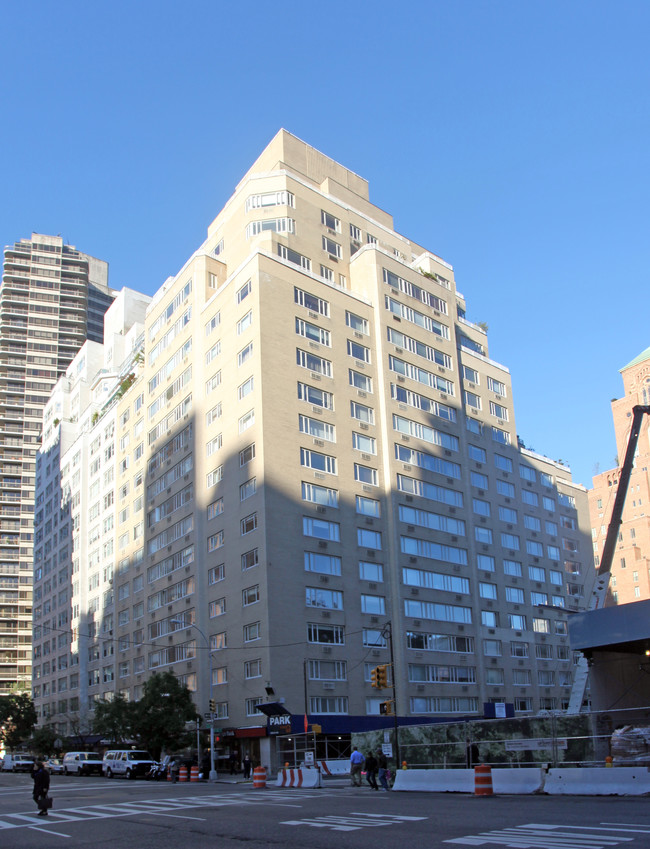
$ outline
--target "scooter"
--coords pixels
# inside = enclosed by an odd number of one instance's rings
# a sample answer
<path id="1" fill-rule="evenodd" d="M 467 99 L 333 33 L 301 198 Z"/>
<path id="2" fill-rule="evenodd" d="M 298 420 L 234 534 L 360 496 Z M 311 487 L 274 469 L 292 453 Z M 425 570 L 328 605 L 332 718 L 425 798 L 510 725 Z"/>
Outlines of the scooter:
<path id="1" fill-rule="evenodd" d="M 165 780 L 166 778 L 169 765 L 171 758 L 170 756 L 166 756 L 162 761 L 152 766 L 146 776 L 147 780 Z"/>

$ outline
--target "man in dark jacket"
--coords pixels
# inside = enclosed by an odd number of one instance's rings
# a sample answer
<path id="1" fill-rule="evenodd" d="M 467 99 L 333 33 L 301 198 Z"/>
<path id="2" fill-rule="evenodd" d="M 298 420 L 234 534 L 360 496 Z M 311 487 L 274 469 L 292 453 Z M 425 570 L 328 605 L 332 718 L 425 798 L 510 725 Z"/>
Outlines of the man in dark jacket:
<path id="1" fill-rule="evenodd" d="M 371 788 L 378 791 L 378 789 L 376 778 L 378 766 L 378 762 L 371 750 L 365 758 L 366 774 L 366 779 Z"/>
<path id="2" fill-rule="evenodd" d="M 31 776 L 34 782 L 33 793 L 33 798 L 39 809 L 39 816 L 48 816 L 48 810 L 43 806 L 48 793 L 50 782 L 50 777 L 48 771 L 46 770 L 42 761 L 36 760 L 32 769 Z"/>

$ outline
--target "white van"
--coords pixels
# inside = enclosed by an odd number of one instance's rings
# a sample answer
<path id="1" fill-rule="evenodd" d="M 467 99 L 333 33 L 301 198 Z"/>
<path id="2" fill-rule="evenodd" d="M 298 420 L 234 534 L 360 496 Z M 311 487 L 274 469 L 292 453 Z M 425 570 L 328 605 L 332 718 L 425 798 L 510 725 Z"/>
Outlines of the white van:
<path id="1" fill-rule="evenodd" d="M 1 767 L 3 771 L 21 772 L 31 772 L 35 760 L 32 756 L 19 754 L 6 754 Z"/>
<path id="2" fill-rule="evenodd" d="M 88 775 L 93 773 L 98 775 L 102 775 L 102 760 L 99 754 L 92 752 L 69 752 L 64 755 L 63 762 L 63 775 L 73 774 L 80 775 Z"/>
<path id="3" fill-rule="evenodd" d="M 107 778 L 111 778 L 115 776 L 123 776 L 129 779 L 134 779 L 139 776 L 146 776 L 152 766 L 157 765 L 157 763 L 147 751 L 139 750 L 115 750 L 105 752 L 103 763 L 103 773 Z"/>

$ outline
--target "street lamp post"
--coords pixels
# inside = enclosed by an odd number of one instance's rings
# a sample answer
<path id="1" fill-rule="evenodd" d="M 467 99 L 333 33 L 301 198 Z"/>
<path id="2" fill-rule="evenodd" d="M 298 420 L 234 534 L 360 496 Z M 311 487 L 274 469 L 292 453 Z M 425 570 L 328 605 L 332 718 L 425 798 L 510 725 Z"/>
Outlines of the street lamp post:
<path id="1" fill-rule="evenodd" d="M 176 619 L 171 619 L 170 624 L 175 625 L 179 625 L 186 628 L 195 628 L 204 640 L 208 651 L 209 661 L 209 677 L 210 725 L 210 767 L 209 780 L 214 783 L 217 779 L 217 773 L 215 767 L 214 736 L 214 711 L 212 710 L 213 700 L 213 659 L 211 650 L 209 640 L 203 631 L 195 624 Z"/>

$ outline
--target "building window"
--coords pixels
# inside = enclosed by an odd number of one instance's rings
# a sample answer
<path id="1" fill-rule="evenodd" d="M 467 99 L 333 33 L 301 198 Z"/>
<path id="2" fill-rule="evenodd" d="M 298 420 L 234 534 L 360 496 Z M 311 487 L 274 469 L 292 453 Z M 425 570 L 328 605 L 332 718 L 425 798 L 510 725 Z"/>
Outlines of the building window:
<path id="1" fill-rule="evenodd" d="M 369 595 L 361 594 L 361 612 L 364 613 L 376 615 L 384 615 L 386 612 L 385 598 L 380 596 Z"/>
<path id="2" fill-rule="evenodd" d="M 340 219 L 329 213 L 321 209 L 321 223 L 329 229 L 337 232 L 341 232 L 341 224 Z"/>
<path id="3" fill-rule="evenodd" d="M 306 571 L 322 574 L 340 576 L 341 574 L 341 558 L 336 556 L 312 552 L 304 552 L 304 567 Z"/>
<path id="4" fill-rule="evenodd" d="M 240 451 L 239 455 L 240 467 L 242 467 L 252 460 L 255 456 L 255 442 Z"/>
<path id="5" fill-rule="evenodd" d="M 368 320 L 351 312 L 346 311 L 346 325 L 356 332 L 361 333 L 365 335 L 369 335 L 369 324 Z"/>
<path id="6" fill-rule="evenodd" d="M 245 643 L 255 641 L 261 638 L 261 623 L 258 621 L 244 626 L 243 631 L 243 638 Z"/>
<path id="7" fill-rule="evenodd" d="M 335 457 L 306 449 L 301 447 L 300 452 L 300 460 L 301 466 L 313 469 L 333 475 L 337 475 L 337 462 Z"/>
<path id="8" fill-rule="evenodd" d="M 323 250 L 327 252 L 329 256 L 335 258 L 340 259 L 342 256 L 342 252 L 340 244 L 339 244 L 325 236 L 322 236 L 322 246 Z"/>
<path id="9" fill-rule="evenodd" d="M 214 618 L 225 614 L 226 610 L 226 601 L 225 597 L 215 600 L 209 604 L 209 614 L 210 618 Z"/>
<path id="10" fill-rule="evenodd" d="M 260 713 L 257 709 L 257 706 L 263 703 L 263 698 L 250 698 L 245 700 L 245 705 L 246 715 L 249 716 L 260 717 Z"/>
<path id="11" fill-rule="evenodd" d="M 303 415 L 299 415 L 299 428 L 300 432 L 305 433 L 317 439 L 321 439 L 326 441 L 335 442 L 336 438 L 334 425 Z"/>
<path id="12" fill-rule="evenodd" d="M 336 508 L 339 506 L 338 494 L 337 490 L 314 484 L 302 482 L 302 500 L 308 502 L 314 503 L 325 506 Z"/>
<path id="13" fill-rule="evenodd" d="M 259 678 L 262 674 L 262 663 L 261 659 L 256 659 L 254 660 L 246 661 L 244 664 L 244 673 L 245 679 Z"/>
<path id="14" fill-rule="evenodd" d="M 337 625 L 325 625 L 318 623 L 308 623 L 308 642 L 317 644 L 336 645 L 345 645 L 345 631 L 343 626 Z"/>
<path id="15" fill-rule="evenodd" d="M 312 323 L 295 317 L 295 333 L 313 342 L 331 347 L 331 336 L 329 331 Z"/>
<path id="16" fill-rule="evenodd" d="M 258 525 L 257 513 L 255 513 L 243 518 L 240 522 L 240 530 L 241 536 L 246 535 L 256 530 Z"/>
<path id="17" fill-rule="evenodd" d="M 329 302 L 294 286 L 294 302 L 304 307 L 311 311 L 324 316 L 329 317 Z"/>
<path id="18" fill-rule="evenodd" d="M 260 601 L 260 594 L 259 585 L 254 585 L 254 586 L 246 588 L 242 591 L 242 604 L 244 607 L 252 605 Z"/>
<path id="19" fill-rule="evenodd" d="M 258 550 L 256 547 L 255 549 L 248 551 L 241 555 L 241 565 L 242 571 L 252 568 L 259 565 L 259 559 Z"/>
<path id="20" fill-rule="evenodd" d="M 340 539 L 340 527 L 339 523 L 329 521 L 305 516 L 303 519 L 303 535 L 313 537 L 323 540 L 338 542 Z"/>
<path id="21" fill-rule="evenodd" d="M 343 610 L 343 594 L 337 591 L 321 589 L 319 588 L 306 587 L 306 606 L 326 609 Z"/>

